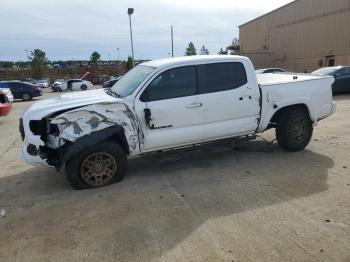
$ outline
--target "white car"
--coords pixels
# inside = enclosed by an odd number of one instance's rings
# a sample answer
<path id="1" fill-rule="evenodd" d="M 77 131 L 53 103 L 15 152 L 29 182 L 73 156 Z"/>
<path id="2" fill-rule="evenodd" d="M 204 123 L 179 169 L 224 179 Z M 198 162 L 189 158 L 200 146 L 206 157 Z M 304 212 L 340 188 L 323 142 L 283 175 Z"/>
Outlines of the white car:
<path id="1" fill-rule="evenodd" d="M 285 150 L 294 152 L 302 150 L 309 144 L 316 124 L 335 112 L 336 104 L 332 100 L 332 85 L 334 78 L 330 76 L 321 76 L 282 74 L 255 74 L 254 67 L 249 59 L 241 56 L 191 56 L 145 62 L 135 67 L 120 79 L 110 90 L 98 89 L 85 92 L 64 94 L 58 97 L 37 102 L 26 111 L 20 121 L 20 131 L 23 139 L 22 158 L 28 163 L 34 165 L 46 165 L 54 167 L 58 170 L 65 165 L 66 177 L 75 189 L 99 187 L 121 181 L 125 172 L 128 158 L 147 155 L 172 150 L 180 150 L 210 143 L 228 141 L 232 142 L 256 139 L 256 135 L 272 128 L 276 129 L 276 137 L 279 144 Z"/>
<path id="2" fill-rule="evenodd" d="M 1 88 L 0 86 L 0 88 L 4 95 L 6 95 L 6 96 L 8 100 L 8 101 L 12 103 L 14 100 L 13 94 L 12 93 L 10 89 L 6 88 Z"/>
<path id="3" fill-rule="evenodd" d="M 69 90 L 71 91 L 78 90 L 86 90 L 89 88 L 93 87 L 93 85 L 90 81 L 79 79 L 72 79 L 67 81 L 61 82 L 55 82 L 55 83 L 52 88 L 53 91 L 56 92 L 61 92 Z"/>
<path id="4" fill-rule="evenodd" d="M 46 80 L 37 80 L 36 82 L 35 80 L 35 85 L 36 85 L 42 88 L 48 88 L 49 84 L 50 83 Z"/>
<path id="5" fill-rule="evenodd" d="M 263 68 L 265 69 L 261 69 L 255 70 L 255 73 L 258 74 L 275 73 L 286 73 L 287 71 L 286 69 L 280 68 Z"/>

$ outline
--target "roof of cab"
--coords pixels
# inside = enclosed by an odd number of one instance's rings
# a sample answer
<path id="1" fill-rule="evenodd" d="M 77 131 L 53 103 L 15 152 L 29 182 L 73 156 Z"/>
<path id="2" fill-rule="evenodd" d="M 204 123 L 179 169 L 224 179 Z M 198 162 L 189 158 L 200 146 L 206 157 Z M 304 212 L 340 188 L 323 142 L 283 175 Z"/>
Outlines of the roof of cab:
<path id="1" fill-rule="evenodd" d="M 190 64 L 194 62 L 214 62 L 237 61 L 248 60 L 248 58 L 242 56 L 230 55 L 197 55 L 195 56 L 186 56 L 171 58 L 162 59 L 145 62 L 140 65 L 142 65 L 154 67 L 158 68 L 159 67 L 167 65 L 186 64 L 186 63 Z"/>

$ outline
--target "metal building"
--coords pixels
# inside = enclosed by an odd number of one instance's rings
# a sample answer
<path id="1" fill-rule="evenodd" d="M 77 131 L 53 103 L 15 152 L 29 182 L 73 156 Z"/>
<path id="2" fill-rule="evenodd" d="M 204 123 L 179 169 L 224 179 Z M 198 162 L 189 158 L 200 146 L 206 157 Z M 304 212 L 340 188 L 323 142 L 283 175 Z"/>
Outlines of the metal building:
<path id="1" fill-rule="evenodd" d="M 320 67 L 338 65 L 350 65 L 350 0 L 296 0 L 282 7 L 246 23 L 240 26 L 240 36 L 241 54 L 251 58 L 256 68 L 275 67 L 283 67 L 295 72 L 309 72 Z"/>

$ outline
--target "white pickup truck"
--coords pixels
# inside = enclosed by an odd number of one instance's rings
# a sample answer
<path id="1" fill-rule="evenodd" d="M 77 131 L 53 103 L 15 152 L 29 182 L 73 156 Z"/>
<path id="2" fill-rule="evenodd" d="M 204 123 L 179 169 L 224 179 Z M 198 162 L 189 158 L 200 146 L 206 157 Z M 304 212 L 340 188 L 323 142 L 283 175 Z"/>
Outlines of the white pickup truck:
<path id="1" fill-rule="evenodd" d="M 315 126 L 319 120 L 326 118 L 335 112 L 336 106 L 332 99 L 332 89 L 333 77 L 290 74 L 268 74 L 256 75 L 252 64 L 248 58 L 237 56 L 194 56 L 152 61 L 140 64 L 126 74 L 109 90 L 98 89 L 85 92 L 64 94 L 52 99 L 36 102 L 23 115 L 20 121 L 20 131 L 23 139 L 22 158 L 31 165 L 46 165 L 58 168 L 65 166 L 67 179 L 75 189 L 100 187 L 122 180 L 128 158 L 170 150 L 196 146 L 216 141 L 250 139 L 270 128 L 275 128 L 277 140 L 281 147 L 289 151 L 303 150 L 309 144 Z"/>

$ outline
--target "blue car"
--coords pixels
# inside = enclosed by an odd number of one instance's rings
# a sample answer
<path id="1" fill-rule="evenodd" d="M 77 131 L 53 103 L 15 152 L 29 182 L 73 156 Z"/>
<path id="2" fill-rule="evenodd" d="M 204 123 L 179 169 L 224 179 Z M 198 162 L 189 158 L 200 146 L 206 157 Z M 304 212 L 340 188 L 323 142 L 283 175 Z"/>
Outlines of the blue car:
<path id="1" fill-rule="evenodd" d="M 3 88 L 9 88 L 11 91 L 14 97 L 14 99 L 21 99 L 24 101 L 28 101 L 32 99 L 34 97 L 42 96 L 42 92 L 41 88 L 37 86 L 30 83 L 23 82 L 19 81 L 4 81 L 0 82 L 0 89 Z"/>

